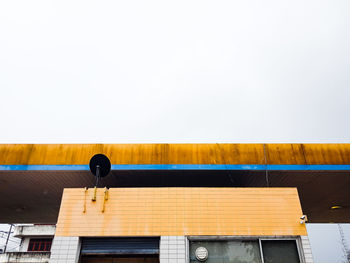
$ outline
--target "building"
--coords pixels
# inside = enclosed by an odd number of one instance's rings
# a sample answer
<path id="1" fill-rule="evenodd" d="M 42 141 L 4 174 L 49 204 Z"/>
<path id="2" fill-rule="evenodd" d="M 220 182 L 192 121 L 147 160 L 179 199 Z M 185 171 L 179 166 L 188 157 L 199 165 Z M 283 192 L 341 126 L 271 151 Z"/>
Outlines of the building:
<path id="1" fill-rule="evenodd" d="M 7 201 L 1 204 L 0 223 L 28 223 L 57 224 L 49 257 L 49 263 L 72 262 L 92 263 L 97 262 L 156 262 L 167 263 L 203 262 L 212 263 L 217 262 L 312 263 L 313 259 L 305 224 L 307 220 L 314 223 L 334 222 L 345 223 L 350 222 L 350 197 L 348 190 L 350 183 L 350 144 L 136 144 L 130 145 L 116 144 L 100 145 L 0 145 L 0 198 Z M 99 153 L 107 155 L 112 162 L 112 170 L 107 177 L 102 178 L 98 188 L 94 188 L 95 179 L 89 170 L 89 162 L 92 156 Z"/>
<path id="2" fill-rule="evenodd" d="M 0 255 L 0 262 L 19 263 L 48 263 L 50 258 L 50 254 L 52 242 L 53 238 L 55 234 L 55 225 L 31 225 L 28 224 L 24 225 L 16 225 L 14 229 L 14 237 L 19 238 L 21 241 L 18 251 L 12 252 L 7 252 Z"/>

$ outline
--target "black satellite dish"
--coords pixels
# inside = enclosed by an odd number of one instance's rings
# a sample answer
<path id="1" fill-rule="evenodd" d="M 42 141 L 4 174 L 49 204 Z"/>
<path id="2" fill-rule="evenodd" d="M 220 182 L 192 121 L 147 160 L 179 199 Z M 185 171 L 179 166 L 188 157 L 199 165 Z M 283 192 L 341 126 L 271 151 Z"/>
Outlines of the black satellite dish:
<path id="1" fill-rule="evenodd" d="M 96 186 L 97 186 L 99 179 L 99 178 L 104 177 L 108 175 L 111 169 L 111 165 L 110 161 L 107 156 L 106 156 L 102 154 L 95 154 L 90 160 L 89 166 L 90 168 L 91 173 L 95 176 L 96 176 Z"/>

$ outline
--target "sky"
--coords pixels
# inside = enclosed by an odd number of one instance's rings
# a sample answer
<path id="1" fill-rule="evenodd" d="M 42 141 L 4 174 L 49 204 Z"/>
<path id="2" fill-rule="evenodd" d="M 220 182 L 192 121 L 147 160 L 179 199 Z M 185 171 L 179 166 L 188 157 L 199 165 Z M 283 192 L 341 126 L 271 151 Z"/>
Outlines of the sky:
<path id="1" fill-rule="evenodd" d="M 8 233 L 10 230 L 10 225 L 6 224 L 0 224 L 0 250 L 1 248 L 4 252 L 5 251 L 5 247 L 8 235 Z M 10 235 L 8 243 L 6 249 L 6 251 L 18 251 L 19 249 L 20 244 L 21 240 L 17 238 L 13 237 L 13 234 L 14 228 L 12 228 L 11 231 L 12 234 Z"/>
<path id="2" fill-rule="evenodd" d="M 297 0 L 235 1 L 214 0 L 143 1 L 139 0 L 121 1 L 68 1 L 6 0 L 0 2 L 0 105 L 1 118 L 0 143 L 119 143 L 194 142 L 350 142 L 350 109 L 350 2 L 346 0 Z"/>
<path id="3" fill-rule="evenodd" d="M 314 261 L 316 263 L 347 263 L 345 254 L 344 253 L 344 248 L 341 241 L 341 237 L 338 224 L 307 224 L 307 229 L 313 255 Z M 345 241 L 347 248 L 350 249 L 350 224 L 341 224 L 341 227 L 343 230 Z"/>

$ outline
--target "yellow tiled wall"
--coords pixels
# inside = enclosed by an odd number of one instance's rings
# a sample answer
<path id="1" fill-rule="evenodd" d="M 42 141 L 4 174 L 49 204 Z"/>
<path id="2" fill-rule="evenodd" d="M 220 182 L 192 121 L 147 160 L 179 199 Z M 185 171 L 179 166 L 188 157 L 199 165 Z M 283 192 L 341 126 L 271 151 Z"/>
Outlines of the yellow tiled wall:
<path id="1" fill-rule="evenodd" d="M 105 196 L 104 189 L 99 188 L 97 192 L 97 198 L 95 202 L 91 201 L 94 189 L 65 189 L 62 200 L 56 231 L 56 236 L 148 236 L 181 235 L 306 235 L 305 224 L 300 224 L 300 218 L 302 212 L 298 195 L 296 188 L 113 188 L 108 190 L 108 200 L 104 201 Z"/>

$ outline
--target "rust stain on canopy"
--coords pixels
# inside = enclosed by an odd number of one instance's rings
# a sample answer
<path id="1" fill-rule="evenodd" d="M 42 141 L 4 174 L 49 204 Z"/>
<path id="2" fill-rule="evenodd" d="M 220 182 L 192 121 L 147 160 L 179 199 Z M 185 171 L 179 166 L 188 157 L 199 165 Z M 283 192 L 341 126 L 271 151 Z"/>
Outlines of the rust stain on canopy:
<path id="1" fill-rule="evenodd" d="M 88 164 L 90 159 L 94 154 L 101 153 L 107 155 L 110 159 L 112 164 L 266 164 L 298 164 L 302 165 L 307 164 L 350 164 L 350 144 L 2 144 L 0 147 L 0 165 L 69 165 Z"/>
<path id="2" fill-rule="evenodd" d="M 307 235 L 305 224 L 300 224 L 300 218 L 302 214 L 297 188 L 113 188 L 109 189 L 108 200 L 105 200 L 104 189 L 98 188 L 96 202 L 91 201 L 95 189 L 84 190 L 86 189 L 64 189 L 55 236 L 130 236 L 205 235 L 253 235 L 258 236 L 291 235 L 295 236 L 302 235 Z"/>

